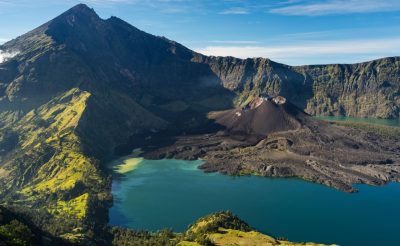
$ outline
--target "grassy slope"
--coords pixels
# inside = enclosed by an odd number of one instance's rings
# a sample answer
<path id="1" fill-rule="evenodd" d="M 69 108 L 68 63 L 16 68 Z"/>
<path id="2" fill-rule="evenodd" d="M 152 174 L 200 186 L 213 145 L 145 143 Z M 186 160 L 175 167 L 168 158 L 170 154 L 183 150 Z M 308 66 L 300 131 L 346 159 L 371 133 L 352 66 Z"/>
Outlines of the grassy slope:
<path id="1" fill-rule="evenodd" d="M 112 228 L 113 239 L 112 244 L 117 246 L 124 245 L 170 245 L 189 246 L 212 245 L 258 245 L 273 246 L 277 245 L 294 246 L 306 245 L 311 246 L 323 246 L 323 244 L 307 243 L 295 243 L 284 240 L 279 240 L 267 235 L 265 235 L 252 229 L 249 225 L 230 212 L 218 212 L 201 218 L 187 228 L 189 229 L 183 233 L 175 233 L 170 230 L 162 230 L 154 233 L 150 233 L 145 231 L 137 231 L 116 227 Z"/>
<path id="2" fill-rule="evenodd" d="M 8 205 L 29 207 L 40 212 L 49 215 L 52 220 L 43 225 L 45 229 L 55 234 L 63 234 L 74 228 L 83 226 L 83 219 L 87 217 L 90 202 L 107 199 L 107 184 L 98 166 L 98 160 L 87 156 L 82 150 L 81 140 L 76 129 L 86 108 L 90 93 L 76 89 L 72 89 L 42 106 L 26 114 L 22 119 L 8 127 L 8 130 L 18 134 L 18 143 L 15 149 L 10 152 L 6 159 L 2 169 L 6 170 L 7 174 L 3 179 L 5 186 L 3 186 L 3 194 L 14 194 L 11 198 L 7 195 L 4 200 Z M 64 228 L 62 221 L 69 221 Z"/>
<path id="3" fill-rule="evenodd" d="M 192 225 L 189 228 L 185 233 L 184 240 L 178 244 L 182 246 L 187 245 L 203 245 L 209 243 L 213 245 L 263 245 L 267 246 L 284 245 L 291 245 L 295 246 L 300 245 L 306 245 L 313 246 L 322 245 L 324 244 L 306 243 L 295 243 L 284 240 L 279 240 L 272 237 L 253 230 L 250 226 L 229 212 L 219 212 L 200 219 Z"/>
<path id="4" fill-rule="evenodd" d="M 277 245 L 286 246 L 298 246 L 302 245 L 307 246 L 323 246 L 323 244 L 309 243 L 295 243 L 284 240 L 277 240 L 272 237 L 263 234 L 255 231 L 245 232 L 238 230 L 234 230 L 230 229 L 220 228 L 218 233 L 213 233 L 209 234 L 209 239 L 216 245 L 254 245 L 273 246 Z"/>
<path id="5" fill-rule="evenodd" d="M 0 169 L 0 194 L 2 198 L 2 204 L 19 208 L 40 227 L 56 235 L 79 241 L 84 239 L 89 231 L 105 227 L 107 222 L 107 206 L 111 203 L 110 182 L 109 175 L 103 171 L 102 165 L 107 159 L 107 155 L 118 143 L 122 143 L 129 135 L 129 129 L 152 128 L 158 129 L 164 126 L 166 122 L 156 117 L 144 109 L 130 98 L 112 91 L 107 98 L 95 95 L 77 88 L 73 88 L 61 94 L 39 107 L 30 111 L 18 119 L 8 122 L 9 115 L 4 114 L 2 119 L 6 124 L 1 128 L 0 145 L 8 145 L 11 137 L 15 143 L 3 153 L 3 163 Z"/>

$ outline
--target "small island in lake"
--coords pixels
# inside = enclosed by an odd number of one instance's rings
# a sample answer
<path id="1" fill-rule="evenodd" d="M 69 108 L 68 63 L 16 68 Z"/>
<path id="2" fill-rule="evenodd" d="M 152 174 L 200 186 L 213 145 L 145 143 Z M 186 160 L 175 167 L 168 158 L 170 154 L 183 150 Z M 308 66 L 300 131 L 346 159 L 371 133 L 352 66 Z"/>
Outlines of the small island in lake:
<path id="1" fill-rule="evenodd" d="M 277 97 L 256 97 L 243 107 L 225 111 L 209 113 L 209 117 L 223 127 L 217 131 L 209 133 L 176 137 L 177 141 L 170 145 L 144 154 L 148 158 L 163 158 L 194 159 L 201 158 L 206 161 L 200 168 L 208 172 L 218 171 L 230 175 L 256 175 L 274 177 L 297 177 L 336 188 L 348 192 L 358 191 L 351 185 L 358 183 L 374 185 L 382 185 L 392 181 L 400 182 L 400 129 L 398 128 L 358 123 L 328 122 L 317 119 L 304 112 L 282 96 Z"/>

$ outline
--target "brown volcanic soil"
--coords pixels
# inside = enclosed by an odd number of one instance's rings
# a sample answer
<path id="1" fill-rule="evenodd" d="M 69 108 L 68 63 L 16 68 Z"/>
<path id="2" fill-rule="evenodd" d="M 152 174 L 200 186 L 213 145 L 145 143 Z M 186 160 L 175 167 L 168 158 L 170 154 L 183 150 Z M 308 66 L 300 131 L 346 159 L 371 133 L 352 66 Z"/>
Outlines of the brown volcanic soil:
<path id="1" fill-rule="evenodd" d="M 228 110 L 223 112 L 217 113 L 211 116 L 217 123 L 225 127 L 227 132 L 231 135 L 256 136 L 263 138 L 272 133 L 282 131 L 295 130 L 300 129 L 302 125 L 306 124 L 310 116 L 305 113 L 292 104 L 287 102 L 288 103 L 279 104 L 272 101 L 272 99 L 260 98 L 256 98 L 247 105 L 245 107 L 232 110 Z"/>
<path id="2" fill-rule="evenodd" d="M 362 183 L 374 185 L 382 185 L 391 181 L 400 182 L 400 137 L 396 129 L 388 128 L 389 132 L 395 130 L 395 134 L 384 135 L 365 127 L 365 129 L 317 120 L 303 112 L 289 102 L 279 103 L 261 98 L 257 98 L 242 108 L 214 113 L 210 117 L 226 129 L 215 133 L 190 136 L 180 136 L 172 145 L 154 150 L 145 154 L 146 158 L 168 158 L 191 159 L 203 158 L 206 162 L 200 167 L 209 172 L 217 171 L 232 175 L 252 174 L 264 176 L 283 177 L 297 177 L 319 183 L 345 191 L 350 192 L 356 191 L 351 184 Z"/>

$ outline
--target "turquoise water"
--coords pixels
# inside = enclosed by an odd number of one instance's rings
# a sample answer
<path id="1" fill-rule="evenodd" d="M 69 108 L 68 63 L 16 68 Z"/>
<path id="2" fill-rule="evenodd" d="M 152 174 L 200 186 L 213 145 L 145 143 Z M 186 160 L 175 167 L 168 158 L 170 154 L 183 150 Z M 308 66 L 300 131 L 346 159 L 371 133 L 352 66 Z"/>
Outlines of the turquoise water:
<path id="1" fill-rule="evenodd" d="M 398 119 L 386 119 L 366 118 L 357 118 L 353 117 L 337 116 L 317 116 L 316 118 L 324 120 L 344 121 L 359 122 L 374 124 L 384 125 L 389 126 L 400 127 L 400 118 Z"/>
<path id="2" fill-rule="evenodd" d="M 256 176 L 233 177 L 217 174 L 207 174 L 196 168 L 202 161 L 164 160 L 143 160 L 136 169 L 113 181 L 114 206 L 110 209 L 110 224 L 139 229 L 155 230 L 168 227 L 178 231 L 183 231 L 191 223 L 200 217 L 220 210 L 231 210 L 259 231 L 278 237 L 282 236 L 293 241 L 311 241 L 325 243 L 332 243 L 351 246 L 400 245 L 400 183 L 391 183 L 382 187 L 376 187 L 364 185 L 358 185 L 359 193 L 353 194 L 344 193 L 324 186 L 296 179 L 286 179 L 255 177 Z"/>

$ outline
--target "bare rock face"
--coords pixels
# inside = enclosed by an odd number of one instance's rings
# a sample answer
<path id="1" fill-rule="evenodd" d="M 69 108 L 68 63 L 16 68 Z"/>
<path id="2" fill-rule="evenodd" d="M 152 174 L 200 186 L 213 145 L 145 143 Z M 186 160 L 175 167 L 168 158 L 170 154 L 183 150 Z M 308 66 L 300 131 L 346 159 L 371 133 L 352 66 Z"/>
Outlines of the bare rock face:
<path id="1" fill-rule="evenodd" d="M 271 95 L 282 95 L 300 108 L 312 115 L 338 115 L 358 117 L 389 118 L 398 118 L 400 114 L 400 57 L 392 57 L 356 64 L 343 64 L 300 66 L 293 67 L 277 63 L 265 58 L 238 59 L 231 57 L 212 57 L 196 56 L 196 61 L 208 64 L 221 81 L 224 86 L 238 94 L 237 105 L 241 105 L 249 99 L 261 93 Z"/>

